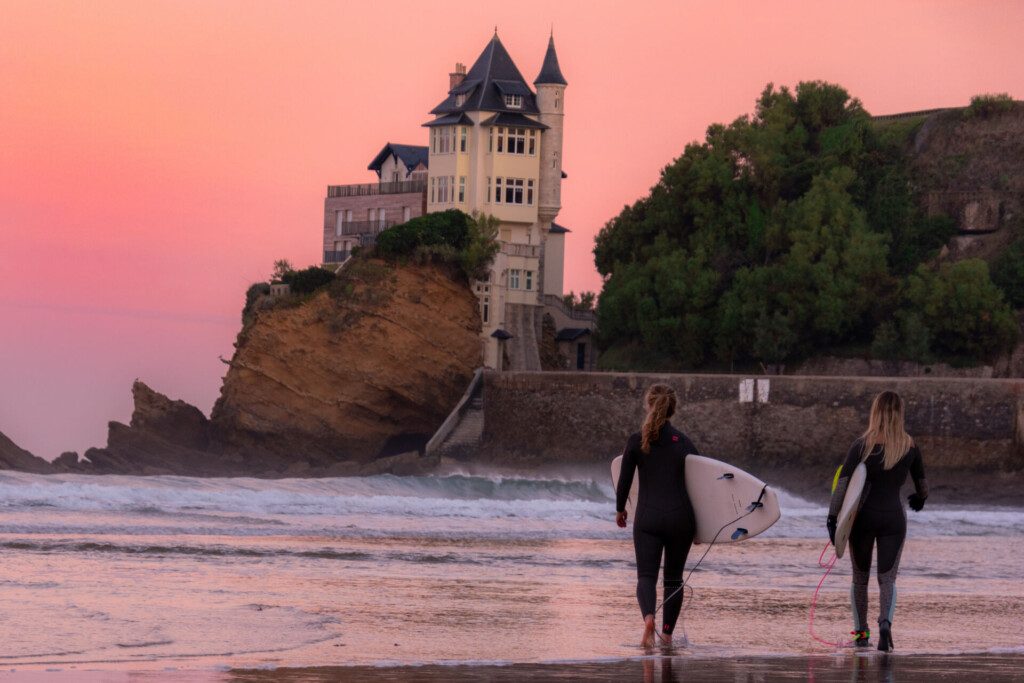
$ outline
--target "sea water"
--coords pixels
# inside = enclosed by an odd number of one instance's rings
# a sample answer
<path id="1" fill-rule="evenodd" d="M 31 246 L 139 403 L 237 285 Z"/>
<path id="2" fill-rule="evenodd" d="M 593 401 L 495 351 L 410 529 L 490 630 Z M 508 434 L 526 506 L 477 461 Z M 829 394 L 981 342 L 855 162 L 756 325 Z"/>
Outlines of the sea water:
<path id="1" fill-rule="evenodd" d="M 635 600 L 635 573 L 630 532 L 615 527 L 613 491 L 604 479 L 465 475 L 274 480 L 62 475 L 51 477 L 0 471 L 0 672 L 87 668 L 168 671 L 300 666 L 579 661 L 613 660 L 637 656 L 642 623 Z M 908 538 L 900 569 L 894 636 L 899 653 L 1023 652 L 1024 574 L 1018 552 L 1024 537 L 1024 509 L 947 505 L 931 500 L 923 513 L 909 513 Z M 831 652 L 808 635 L 808 610 L 822 571 L 817 562 L 825 543 L 823 506 L 780 491 L 783 518 L 767 533 L 741 543 L 715 546 L 690 579 L 682 625 L 689 646 L 676 649 L 681 656 L 718 658 Z M 815 630 L 825 640 L 841 640 L 849 630 L 849 560 L 842 559 L 824 583 L 817 605 Z M 871 580 L 872 621 L 877 611 L 877 587 Z M 707 547 L 694 546 L 688 568 Z"/>

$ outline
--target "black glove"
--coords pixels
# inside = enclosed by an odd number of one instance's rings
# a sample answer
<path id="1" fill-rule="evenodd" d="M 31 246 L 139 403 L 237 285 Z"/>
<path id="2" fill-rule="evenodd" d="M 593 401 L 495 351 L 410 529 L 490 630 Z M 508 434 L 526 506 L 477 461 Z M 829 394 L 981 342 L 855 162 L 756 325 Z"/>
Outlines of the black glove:
<path id="1" fill-rule="evenodd" d="M 827 518 L 826 526 L 827 528 L 830 541 L 834 546 L 835 543 L 835 535 L 837 523 L 837 517 L 829 515 Z"/>
<path id="2" fill-rule="evenodd" d="M 914 512 L 919 512 L 923 509 L 925 502 L 925 498 L 916 493 L 912 493 L 908 498 L 909 505 Z"/>

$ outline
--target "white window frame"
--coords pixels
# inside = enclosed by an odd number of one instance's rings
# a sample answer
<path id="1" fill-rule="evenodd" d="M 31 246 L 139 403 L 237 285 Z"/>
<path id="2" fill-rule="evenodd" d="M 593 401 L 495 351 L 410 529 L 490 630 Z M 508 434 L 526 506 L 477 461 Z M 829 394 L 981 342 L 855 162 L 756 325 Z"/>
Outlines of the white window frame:
<path id="1" fill-rule="evenodd" d="M 501 203 L 517 205 L 524 205 L 524 195 L 525 183 L 523 178 L 504 178 L 504 195 Z"/>
<path id="2" fill-rule="evenodd" d="M 520 288 L 520 269 L 509 269 L 509 288 L 517 290 Z"/>
<path id="3" fill-rule="evenodd" d="M 343 210 L 337 210 L 335 224 L 336 236 L 340 236 L 343 234 L 344 220 L 345 215 Z"/>
<path id="4" fill-rule="evenodd" d="M 523 106 L 523 99 L 522 95 L 514 94 L 506 94 L 504 97 L 505 107 L 513 109 L 521 109 Z"/>
<path id="5" fill-rule="evenodd" d="M 507 132 L 506 148 L 506 153 L 514 155 L 526 155 L 526 142 L 527 134 L 526 129 L 520 128 L 509 128 Z"/>
<path id="6" fill-rule="evenodd" d="M 501 204 L 502 203 L 502 199 L 503 177 L 495 177 L 495 188 L 494 203 Z"/>
<path id="7" fill-rule="evenodd" d="M 534 205 L 534 190 L 535 184 L 534 179 L 527 179 L 526 194 L 526 204 L 530 206 Z"/>
<path id="8" fill-rule="evenodd" d="M 459 178 L 458 199 L 458 203 L 462 204 L 465 203 L 466 187 L 466 176 L 460 176 Z"/>
<path id="9" fill-rule="evenodd" d="M 535 156 L 536 154 L 537 131 L 533 129 L 529 130 L 528 149 L 528 156 Z"/>
<path id="10" fill-rule="evenodd" d="M 467 127 L 463 126 L 460 129 L 460 133 L 459 152 L 466 153 L 468 149 L 468 131 Z"/>
<path id="11" fill-rule="evenodd" d="M 531 270 L 524 271 L 525 275 L 525 290 L 532 291 L 533 287 L 532 288 L 533 282 L 533 271 Z"/>

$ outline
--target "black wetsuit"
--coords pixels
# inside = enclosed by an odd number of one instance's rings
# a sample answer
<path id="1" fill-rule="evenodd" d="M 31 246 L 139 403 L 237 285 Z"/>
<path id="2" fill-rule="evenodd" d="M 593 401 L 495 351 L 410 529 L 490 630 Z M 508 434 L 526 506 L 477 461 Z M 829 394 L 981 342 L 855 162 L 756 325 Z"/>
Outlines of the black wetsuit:
<path id="1" fill-rule="evenodd" d="M 906 513 L 899 493 L 909 474 L 913 478 L 917 494 L 922 501 L 928 496 L 921 452 L 914 446 L 889 470 L 883 469 L 883 450 L 877 445 L 863 461 L 868 473 L 858 512 L 848 540 L 852 567 L 851 599 L 855 631 L 867 630 L 866 612 L 868 604 L 867 591 L 873 546 L 877 544 L 877 577 L 880 593 L 880 615 L 878 621 L 880 626 L 892 625 L 896 600 L 895 582 L 906 533 Z M 834 517 L 839 514 L 852 472 L 862 460 L 863 440 L 857 440 L 850 449 L 843 465 L 837 485 L 832 497 L 829 514 Z"/>
<path id="2" fill-rule="evenodd" d="M 666 423 L 646 454 L 642 451 L 640 433 L 629 437 L 623 456 L 621 472 L 617 488 L 617 511 L 623 511 L 632 485 L 635 470 L 639 469 L 639 491 L 633 527 L 633 534 L 638 576 L 637 597 L 643 615 L 653 615 L 656 608 L 656 584 L 663 551 L 665 559 L 663 587 L 665 596 L 675 593 L 665 604 L 662 631 L 667 634 L 672 634 L 682 606 L 682 576 L 685 562 L 695 534 L 695 517 L 685 486 L 684 470 L 686 454 L 699 454 L 692 442 L 681 432 Z"/>

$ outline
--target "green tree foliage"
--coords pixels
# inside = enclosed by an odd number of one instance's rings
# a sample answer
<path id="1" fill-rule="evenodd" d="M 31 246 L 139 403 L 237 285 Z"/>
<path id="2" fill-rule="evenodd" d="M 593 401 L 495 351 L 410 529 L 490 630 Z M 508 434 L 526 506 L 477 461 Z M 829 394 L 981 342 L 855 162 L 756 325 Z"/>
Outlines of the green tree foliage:
<path id="1" fill-rule="evenodd" d="M 467 222 L 468 235 L 466 241 L 466 245 L 458 255 L 458 261 L 463 271 L 470 280 L 482 280 L 486 278 L 490 267 L 500 248 L 498 237 L 500 222 L 495 216 L 474 212 Z"/>
<path id="2" fill-rule="evenodd" d="M 335 272 L 318 266 L 313 266 L 302 270 L 285 273 L 281 281 L 289 285 L 290 293 L 294 295 L 310 294 L 330 284 L 335 278 Z"/>
<path id="3" fill-rule="evenodd" d="M 387 259 L 413 258 L 420 263 L 433 262 L 448 263 L 457 266 L 468 279 L 484 279 L 500 247 L 497 237 L 500 221 L 495 217 L 475 212 L 471 217 L 458 209 L 424 215 L 388 229 L 378 235 L 374 254 Z"/>
<path id="4" fill-rule="evenodd" d="M 981 291 L 967 308 L 946 308 L 944 327 L 927 315 L 915 318 L 901 293 L 921 262 L 931 259 L 953 232 L 952 221 L 925 217 L 914 202 L 904 152 L 911 127 L 882 134 L 858 101 L 837 85 L 805 81 L 792 90 L 767 86 L 757 101 L 753 115 L 709 127 L 703 144 L 692 143 L 665 169 L 651 192 L 607 223 L 595 240 L 595 264 L 605 280 L 598 307 L 600 342 L 605 349 L 642 347 L 683 367 L 752 362 L 779 363 L 838 345 L 874 345 L 880 355 L 900 356 L 909 343 L 914 353 L 989 353 L 1005 339 L 1003 325 L 1008 309 L 990 296 L 995 289 L 984 272 L 956 273 Z M 964 316 L 983 303 L 991 306 L 987 341 L 969 346 L 950 337 L 958 325 L 978 331 Z"/>
<path id="5" fill-rule="evenodd" d="M 1024 308 L 1024 241 L 1017 241 L 1010 245 L 992 264 L 992 280 L 1004 293 L 1009 303 L 1016 309 Z"/>
<path id="6" fill-rule="evenodd" d="M 469 239 L 469 216 L 463 212 L 454 210 L 425 214 L 383 231 L 378 235 L 375 249 L 377 255 L 386 258 L 396 258 L 412 256 L 418 247 L 448 246 L 458 251 L 465 248 Z"/>
<path id="7" fill-rule="evenodd" d="M 1005 302 L 1002 292 L 990 279 L 987 264 L 978 258 L 951 264 L 942 264 L 936 271 L 923 265 L 907 280 L 906 297 L 908 310 L 917 312 L 933 339 L 933 348 L 942 353 L 970 358 L 983 358 L 1010 347 L 1017 339 L 1017 326 L 1015 317 Z"/>
<path id="8" fill-rule="evenodd" d="M 253 310 L 257 300 L 263 296 L 269 295 L 270 291 L 270 283 L 262 282 L 251 284 L 246 292 L 245 303 L 242 313 L 242 321 L 244 326 Z"/>
<path id="9" fill-rule="evenodd" d="M 281 259 L 274 262 L 273 271 L 271 277 L 271 282 L 276 283 L 281 283 L 285 282 L 285 277 L 295 271 L 289 260 Z"/>
<path id="10" fill-rule="evenodd" d="M 593 312 L 595 308 L 597 299 L 597 294 L 592 291 L 585 291 L 581 292 L 577 295 L 575 292 L 571 291 L 562 297 L 563 303 L 567 309 L 584 312 Z"/>
<path id="11" fill-rule="evenodd" d="M 1007 93 L 1000 93 L 998 94 L 984 94 L 973 96 L 968 107 L 964 111 L 965 118 L 989 118 L 1005 112 L 1010 111 L 1014 108 L 1015 102 L 1011 96 Z"/>

